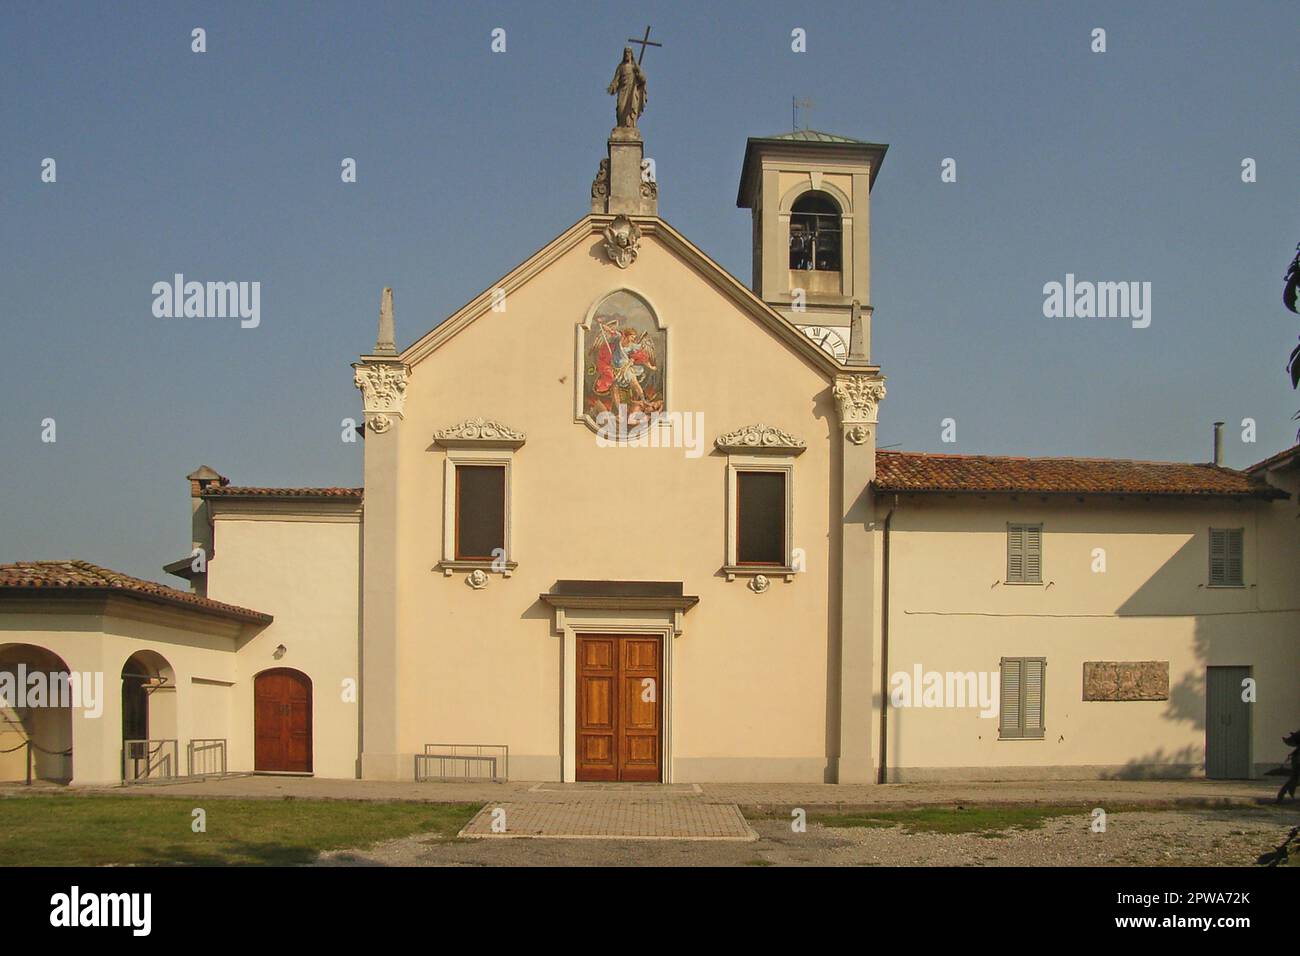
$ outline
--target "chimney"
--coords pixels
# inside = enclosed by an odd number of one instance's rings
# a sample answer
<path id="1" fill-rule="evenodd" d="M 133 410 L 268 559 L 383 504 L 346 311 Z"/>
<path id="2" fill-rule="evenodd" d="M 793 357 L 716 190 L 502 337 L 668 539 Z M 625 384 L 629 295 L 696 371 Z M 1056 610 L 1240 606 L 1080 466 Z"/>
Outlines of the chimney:
<path id="1" fill-rule="evenodd" d="M 1223 467 L 1223 449 L 1222 430 L 1225 423 L 1221 421 L 1213 422 L 1213 465 Z"/>
<path id="2" fill-rule="evenodd" d="M 203 465 L 187 476 L 190 486 L 192 510 L 191 516 L 193 549 L 203 548 L 204 554 L 204 567 L 213 554 L 214 544 L 213 535 L 208 508 L 202 496 L 209 488 L 229 485 L 229 480 L 208 466 Z M 196 594 L 202 597 L 206 597 L 206 573 L 191 575 L 188 571 L 181 575 L 189 580 Z M 187 555 L 187 563 L 193 558 Z"/>

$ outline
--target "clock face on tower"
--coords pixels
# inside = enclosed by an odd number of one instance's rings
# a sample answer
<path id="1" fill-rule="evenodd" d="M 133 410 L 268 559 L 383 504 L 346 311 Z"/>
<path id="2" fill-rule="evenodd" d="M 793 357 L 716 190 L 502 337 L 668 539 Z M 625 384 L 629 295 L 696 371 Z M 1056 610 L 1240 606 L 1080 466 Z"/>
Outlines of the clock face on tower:
<path id="1" fill-rule="evenodd" d="M 841 332 L 837 329 L 820 326 L 805 326 L 800 329 L 805 335 L 838 361 L 842 362 L 847 358 L 848 346 Z"/>

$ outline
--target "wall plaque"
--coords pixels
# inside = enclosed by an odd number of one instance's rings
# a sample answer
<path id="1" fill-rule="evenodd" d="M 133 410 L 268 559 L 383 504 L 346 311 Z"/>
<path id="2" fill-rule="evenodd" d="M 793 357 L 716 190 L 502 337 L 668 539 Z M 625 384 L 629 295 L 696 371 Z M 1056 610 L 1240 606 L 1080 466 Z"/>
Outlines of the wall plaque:
<path id="1" fill-rule="evenodd" d="M 1083 701 L 1138 701 L 1167 700 L 1169 696 L 1169 661 L 1113 662 L 1094 662 L 1083 663 Z"/>

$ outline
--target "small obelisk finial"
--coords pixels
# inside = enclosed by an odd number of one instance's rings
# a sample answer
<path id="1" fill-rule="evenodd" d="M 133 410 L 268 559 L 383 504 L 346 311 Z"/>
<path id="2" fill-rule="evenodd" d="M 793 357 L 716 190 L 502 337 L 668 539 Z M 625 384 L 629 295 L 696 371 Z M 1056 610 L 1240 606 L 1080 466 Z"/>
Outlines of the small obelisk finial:
<path id="1" fill-rule="evenodd" d="M 858 299 L 853 299 L 851 308 L 849 355 L 845 364 L 856 365 L 869 363 L 869 355 L 868 332 L 861 305 Z"/>
<path id="2" fill-rule="evenodd" d="M 396 355 L 392 287 L 385 287 L 382 292 L 380 313 L 377 339 L 374 354 L 379 355 Z"/>

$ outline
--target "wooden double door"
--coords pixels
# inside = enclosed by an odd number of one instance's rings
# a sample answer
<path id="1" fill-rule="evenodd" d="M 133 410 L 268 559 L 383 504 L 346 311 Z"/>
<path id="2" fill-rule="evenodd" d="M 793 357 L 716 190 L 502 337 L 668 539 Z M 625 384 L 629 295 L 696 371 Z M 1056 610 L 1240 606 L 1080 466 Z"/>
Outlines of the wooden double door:
<path id="1" fill-rule="evenodd" d="M 657 782 L 662 781 L 662 648 L 659 636 L 581 635 L 577 637 L 576 746 L 576 780 L 581 781 L 634 781 Z"/>
<path id="2" fill-rule="evenodd" d="M 291 772 L 308 773 L 312 771 L 312 699 L 310 678 L 298 671 L 286 668 L 279 668 L 262 672 L 256 676 L 254 683 L 255 711 L 255 770 L 267 772 Z"/>

